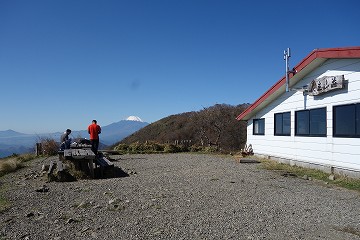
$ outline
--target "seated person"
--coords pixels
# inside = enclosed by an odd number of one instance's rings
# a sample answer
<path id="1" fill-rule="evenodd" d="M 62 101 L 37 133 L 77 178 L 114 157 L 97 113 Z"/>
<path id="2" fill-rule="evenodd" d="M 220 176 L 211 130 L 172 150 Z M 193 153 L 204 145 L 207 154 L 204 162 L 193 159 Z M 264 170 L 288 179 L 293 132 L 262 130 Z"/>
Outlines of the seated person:
<path id="1" fill-rule="evenodd" d="M 60 145 L 60 150 L 63 151 L 65 149 L 70 149 L 71 139 L 70 137 L 69 139 L 69 136 L 71 132 L 71 131 L 72 130 L 68 129 L 61 135 L 60 139 L 61 147 Z"/>

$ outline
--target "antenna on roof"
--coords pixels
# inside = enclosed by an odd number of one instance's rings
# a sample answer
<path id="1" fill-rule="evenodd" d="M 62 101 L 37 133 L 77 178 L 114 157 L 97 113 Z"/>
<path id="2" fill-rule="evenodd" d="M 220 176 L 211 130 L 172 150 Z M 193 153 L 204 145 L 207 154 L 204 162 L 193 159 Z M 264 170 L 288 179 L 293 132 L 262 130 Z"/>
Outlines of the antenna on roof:
<path id="1" fill-rule="evenodd" d="M 286 76 L 286 92 L 289 92 L 289 75 L 291 72 L 294 76 L 297 72 L 297 71 L 294 67 L 290 72 L 289 67 L 289 58 L 291 57 L 290 48 L 286 48 L 288 49 L 284 50 L 284 57 L 286 68 L 286 72 L 285 70 Z"/>
<path id="2" fill-rule="evenodd" d="M 286 48 L 288 49 L 284 50 L 284 57 L 286 70 L 285 74 L 286 72 L 286 92 L 290 91 L 289 90 L 289 58 L 291 57 L 290 48 Z"/>

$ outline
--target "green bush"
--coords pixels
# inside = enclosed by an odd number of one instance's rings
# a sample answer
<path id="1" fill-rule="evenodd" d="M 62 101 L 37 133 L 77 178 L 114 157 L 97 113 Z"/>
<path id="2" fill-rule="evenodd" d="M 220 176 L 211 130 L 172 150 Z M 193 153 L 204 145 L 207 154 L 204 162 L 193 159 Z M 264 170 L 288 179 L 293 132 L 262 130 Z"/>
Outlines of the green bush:
<path id="1" fill-rule="evenodd" d="M 195 152 L 212 153 L 216 153 L 220 151 L 215 147 L 206 147 L 193 145 L 191 146 L 182 145 L 168 144 L 162 144 L 154 142 L 148 142 L 142 143 L 138 142 L 134 142 L 129 145 L 123 143 L 118 145 L 114 147 L 114 151 L 115 150 L 123 154 L 127 153 L 134 154 L 139 154 L 145 153 L 143 154 L 156 153 L 166 153 L 189 152 Z"/>
<path id="2" fill-rule="evenodd" d="M 133 153 L 143 153 L 144 151 L 144 147 L 141 143 L 137 142 L 130 144 L 128 150 L 128 152 Z"/>
<path id="3" fill-rule="evenodd" d="M 159 144 L 154 142 L 146 142 L 143 146 L 143 150 L 148 153 L 152 153 L 163 152 L 164 150 L 164 145 Z"/>
<path id="4" fill-rule="evenodd" d="M 129 149 L 129 145 L 127 144 L 120 144 L 118 145 L 113 149 L 123 154 L 127 153 Z"/>
<path id="5" fill-rule="evenodd" d="M 191 147 L 190 145 L 189 151 L 192 152 L 201 152 L 205 149 L 201 146 L 192 145 Z"/>
<path id="6" fill-rule="evenodd" d="M 175 145 L 171 144 L 165 144 L 164 148 L 164 152 L 167 153 L 174 153 L 179 152 L 179 148 Z"/>
<path id="7" fill-rule="evenodd" d="M 218 149 L 216 147 L 208 146 L 203 148 L 203 152 L 208 153 L 213 153 L 218 152 Z"/>

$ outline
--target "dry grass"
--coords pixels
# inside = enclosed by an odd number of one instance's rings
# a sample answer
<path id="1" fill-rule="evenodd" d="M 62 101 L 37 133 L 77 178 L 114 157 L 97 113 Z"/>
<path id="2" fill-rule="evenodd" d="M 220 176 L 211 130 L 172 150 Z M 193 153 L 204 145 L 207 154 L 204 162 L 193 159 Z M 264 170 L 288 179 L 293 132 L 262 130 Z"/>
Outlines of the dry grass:
<path id="1" fill-rule="evenodd" d="M 23 162 L 16 157 L 17 158 L 9 158 L 1 160 L 0 161 L 0 176 L 2 176 L 11 172 L 13 172 L 23 167 Z"/>
<path id="2" fill-rule="evenodd" d="M 31 154 L 27 153 L 29 154 L 25 154 L 19 155 L 18 154 L 17 159 L 22 162 L 26 162 L 34 159 L 37 157 L 35 154 Z"/>
<path id="3" fill-rule="evenodd" d="M 37 157 L 33 154 L 24 154 L 20 155 L 14 154 L 12 156 L 1 159 L 0 160 L 0 177 L 12 172 L 14 172 L 19 169 L 23 167 L 24 167 L 24 162 L 26 162 L 34 159 Z"/>
<path id="4" fill-rule="evenodd" d="M 355 228 L 350 226 L 346 226 L 344 227 L 333 227 L 334 230 L 335 228 L 335 230 L 344 232 L 352 234 L 356 236 L 360 237 L 360 231 L 359 231 Z"/>
<path id="5" fill-rule="evenodd" d="M 260 159 L 261 163 L 261 167 L 268 170 L 281 171 L 284 173 L 299 177 L 303 177 L 305 175 L 313 179 L 321 180 L 327 183 L 337 186 L 342 187 L 353 190 L 360 191 L 360 179 L 349 178 L 345 176 L 339 175 L 335 175 L 335 180 L 330 180 L 329 177 L 331 175 L 320 170 L 313 169 L 296 166 L 292 166 L 287 164 L 279 163 L 275 161 L 271 160 Z"/>

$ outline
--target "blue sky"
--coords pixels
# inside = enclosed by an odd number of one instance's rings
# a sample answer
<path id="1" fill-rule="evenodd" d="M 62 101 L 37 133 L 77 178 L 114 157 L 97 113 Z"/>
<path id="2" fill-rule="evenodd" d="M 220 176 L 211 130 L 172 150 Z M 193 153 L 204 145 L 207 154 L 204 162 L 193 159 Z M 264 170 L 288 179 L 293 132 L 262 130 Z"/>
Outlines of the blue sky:
<path id="1" fill-rule="evenodd" d="M 198 110 L 219 103 L 232 104 L 251 103 L 284 75 L 283 52 L 287 47 L 291 48 L 290 66 L 295 65 L 314 49 L 353 46 L 360 46 L 359 15 L 360 4 L 359 0 L 327 1 L 251 1 L 229 0 L 118 0 L 114 1 L 86 0 L 31 0 L 0 0 L 0 48 L 1 118 L 0 131 L 9 129 L 26 133 L 45 133 L 63 131 L 67 128 L 78 130 L 86 129 L 92 119 L 97 119 L 100 125 L 107 125 L 124 119 L 131 115 L 135 115 L 150 123 L 173 114 Z"/>

